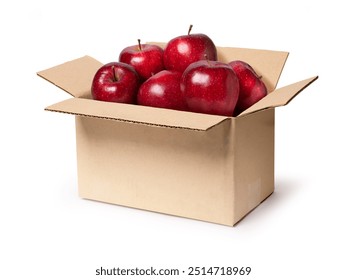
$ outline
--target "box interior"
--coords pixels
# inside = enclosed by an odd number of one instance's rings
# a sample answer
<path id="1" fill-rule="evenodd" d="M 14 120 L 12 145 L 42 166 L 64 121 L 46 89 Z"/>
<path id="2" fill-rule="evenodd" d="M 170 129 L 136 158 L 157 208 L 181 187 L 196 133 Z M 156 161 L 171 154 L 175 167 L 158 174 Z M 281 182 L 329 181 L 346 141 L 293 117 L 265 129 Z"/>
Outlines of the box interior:
<path id="1" fill-rule="evenodd" d="M 59 87 L 74 97 L 60 102 L 47 107 L 46 110 L 73 114 L 78 115 L 129 122 L 135 122 L 150 125 L 199 130 L 206 130 L 222 122 L 229 117 L 178 111 L 174 110 L 148 107 L 137 105 L 104 102 L 92 100 L 90 91 L 91 83 L 95 73 L 104 64 L 89 56 L 85 56 L 36 73 L 41 77 Z M 287 52 L 263 50 L 234 48 L 226 47 L 218 47 L 219 60 L 226 62 L 238 59 L 244 60 L 252 65 L 258 74 L 261 75 L 268 89 L 269 93 L 266 97 L 240 114 L 237 118 L 262 110 L 285 105 L 289 102 L 301 91 L 319 77 L 316 76 L 288 86 L 275 90 L 277 84 L 288 56 Z"/>

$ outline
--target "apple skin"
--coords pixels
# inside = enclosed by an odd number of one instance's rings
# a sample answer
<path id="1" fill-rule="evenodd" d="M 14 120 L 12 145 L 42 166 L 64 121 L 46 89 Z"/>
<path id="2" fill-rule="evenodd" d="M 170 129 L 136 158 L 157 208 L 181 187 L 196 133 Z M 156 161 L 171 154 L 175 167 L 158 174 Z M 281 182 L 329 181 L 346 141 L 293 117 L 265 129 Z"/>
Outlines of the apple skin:
<path id="1" fill-rule="evenodd" d="M 147 106 L 179 110 L 185 110 L 187 109 L 185 101 L 183 95 L 181 91 L 180 84 L 182 73 L 177 71 L 163 70 L 154 75 L 148 79 L 140 86 L 137 97 L 137 104 Z"/>
<path id="2" fill-rule="evenodd" d="M 119 61 L 125 63 L 132 65 L 139 75 L 141 80 L 141 81 L 145 81 L 153 75 L 164 69 L 163 58 L 163 49 L 157 45 L 149 44 L 140 44 L 140 40 L 138 45 L 136 45 L 127 47 L 122 50 L 119 56 Z"/>
<path id="3" fill-rule="evenodd" d="M 122 103 L 135 103 L 137 91 L 139 86 L 139 77 L 137 73 L 133 67 L 125 63 L 117 62 L 111 62 L 100 67 L 94 76 L 92 83 L 91 90 L 92 95 L 93 99 L 103 101 Z"/>
<path id="4" fill-rule="evenodd" d="M 256 73 L 252 66 L 245 62 L 240 60 L 236 60 L 228 63 L 231 66 L 238 78 L 240 86 L 240 92 L 238 101 L 236 107 L 235 111 L 235 115 L 239 114 L 254 104 L 267 95 L 268 92 L 266 87 L 260 76 Z"/>
<path id="5" fill-rule="evenodd" d="M 181 88 L 186 100 L 189 111 L 203 113 L 219 115 L 232 116 L 239 96 L 239 83 L 236 75 L 232 69 L 228 64 L 217 61 L 202 60 L 191 64 L 187 68 L 182 75 L 181 84 Z"/>
<path id="6" fill-rule="evenodd" d="M 204 34 L 188 34 L 189 35 L 185 35 L 179 36 L 174 38 L 169 41 L 164 49 L 164 53 L 163 57 L 165 69 L 169 70 L 173 70 L 182 72 L 192 63 L 206 58 L 211 61 L 217 60 L 217 50 L 215 45 L 211 38 Z"/>

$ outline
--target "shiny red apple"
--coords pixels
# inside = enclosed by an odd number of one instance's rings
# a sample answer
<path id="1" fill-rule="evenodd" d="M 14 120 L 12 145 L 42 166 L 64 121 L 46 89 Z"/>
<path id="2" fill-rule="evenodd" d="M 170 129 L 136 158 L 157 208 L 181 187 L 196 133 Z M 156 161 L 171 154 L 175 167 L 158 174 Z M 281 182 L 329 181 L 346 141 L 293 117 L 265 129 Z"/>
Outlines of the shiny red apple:
<path id="1" fill-rule="evenodd" d="M 171 109 L 182 110 L 186 110 L 186 106 L 185 101 L 183 95 L 181 91 L 180 84 L 182 73 L 176 71 L 162 70 L 148 79 L 140 86 L 137 97 L 137 104 L 141 105 L 164 108 Z"/>
<path id="2" fill-rule="evenodd" d="M 189 65 L 182 75 L 181 86 L 189 110 L 195 112 L 219 115 L 232 116 L 239 96 L 239 82 L 236 75 L 232 69 L 228 64 L 217 61 L 202 60 Z"/>
<path id="3" fill-rule="evenodd" d="M 123 103 L 135 103 L 137 91 L 139 86 L 139 77 L 137 73 L 133 67 L 125 63 L 117 62 L 112 62 L 102 66 L 95 74 L 92 82 L 91 91 L 93 99 L 103 101 Z"/>
<path id="4" fill-rule="evenodd" d="M 255 71 L 252 66 L 245 62 L 240 60 L 236 60 L 229 63 L 230 67 L 231 66 L 238 78 L 240 87 L 240 93 L 238 101 L 236 107 L 235 111 L 235 115 L 239 114 L 243 111 L 250 107 L 261 99 L 267 95 L 267 89 L 264 83 L 259 75 Z"/>
<path id="5" fill-rule="evenodd" d="M 144 81 L 153 75 L 164 69 L 163 58 L 163 49 L 159 46 L 152 44 L 141 44 L 140 40 L 138 40 L 138 45 L 135 45 L 124 48 L 121 52 L 119 56 L 119 61 L 132 65 L 135 69 L 139 75 L 142 81 Z"/>
<path id="6" fill-rule="evenodd" d="M 211 38 L 204 34 L 189 34 L 192 28 L 192 24 L 189 29 L 188 34 L 180 36 L 174 38 L 169 41 L 164 49 L 164 56 L 163 54 L 164 65 L 167 70 L 173 70 L 182 72 L 192 63 L 204 59 L 206 55 L 210 61 L 217 60 L 217 50 L 215 45 Z"/>

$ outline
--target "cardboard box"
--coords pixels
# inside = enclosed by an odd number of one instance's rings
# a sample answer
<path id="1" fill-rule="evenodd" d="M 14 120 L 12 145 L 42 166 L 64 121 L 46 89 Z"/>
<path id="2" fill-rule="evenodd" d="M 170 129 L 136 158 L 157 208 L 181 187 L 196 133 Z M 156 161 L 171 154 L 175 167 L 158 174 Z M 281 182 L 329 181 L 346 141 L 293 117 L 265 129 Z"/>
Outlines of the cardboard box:
<path id="1" fill-rule="evenodd" d="M 237 59 L 246 60 L 261 75 L 270 93 L 259 102 L 236 117 L 229 117 L 185 112 L 134 105 L 111 103 L 92 100 L 90 90 L 91 82 L 96 71 L 102 64 L 88 55 L 37 73 L 40 76 L 71 94 L 74 97 L 47 107 L 46 110 L 71 114 L 75 115 L 76 128 L 77 162 L 79 195 L 83 198 L 200 220 L 232 226 L 240 220 L 274 192 L 274 135 L 275 107 L 286 105 L 302 90 L 316 80 L 318 76 L 307 79 L 276 90 L 276 86 L 288 55 L 288 52 L 218 47 L 219 60 L 227 62 Z"/>

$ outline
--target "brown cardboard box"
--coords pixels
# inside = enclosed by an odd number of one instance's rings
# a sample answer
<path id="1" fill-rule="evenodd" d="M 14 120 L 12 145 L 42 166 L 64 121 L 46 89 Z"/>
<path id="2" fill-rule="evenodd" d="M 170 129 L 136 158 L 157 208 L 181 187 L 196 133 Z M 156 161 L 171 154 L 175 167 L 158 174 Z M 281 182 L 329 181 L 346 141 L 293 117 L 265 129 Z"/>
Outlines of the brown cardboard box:
<path id="1" fill-rule="evenodd" d="M 319 77 L 316 76 L 276 90 L 276 86 L 287 57 L 289 53 L 274 51 L 233 48 L 218 48 L 219 60 L 227 62 L 237 59 L 244 60 L 251 64 L 260 75 L 271 93 L 237 117 L 228 117 L 194 113 L 132 105 L 96 101 L 91 99 L 90 88 L 92 79 L 96 71 L 102 64 L 91 57 L 87 56 L 42 71 L 37 74 L 69 93 L 74 97 L 45 108 L 45 110 L 74 114 L 76 123 L 78 184 L 80 197 L 84 198 L 211 222 L 232 226 L 274 192 L 274 133 L 275 107 L 286 105 L 301 91 Z"/>

